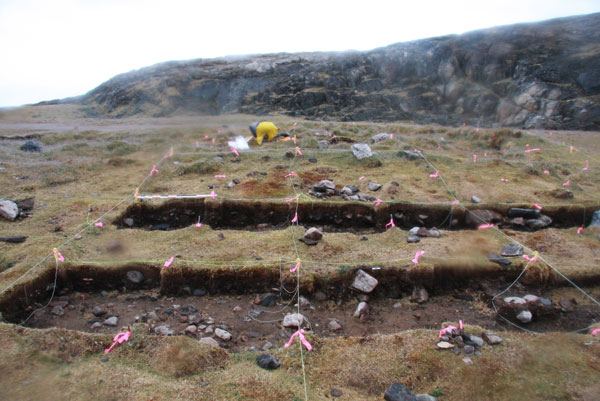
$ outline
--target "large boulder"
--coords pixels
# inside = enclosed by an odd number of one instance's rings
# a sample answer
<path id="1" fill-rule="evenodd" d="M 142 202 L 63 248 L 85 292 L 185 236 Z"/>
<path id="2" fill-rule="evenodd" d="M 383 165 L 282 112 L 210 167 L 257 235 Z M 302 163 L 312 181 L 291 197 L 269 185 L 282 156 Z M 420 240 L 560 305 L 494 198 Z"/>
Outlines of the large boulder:
<path id="1" fill-rule="evenodd" d="M 351 148 L 353 153 L 355 157 L 359 160 L 360 160 L 373 156 L 373 154 L 369 145 L 364 143 L 356 143 L 351 146 Z"/>
<path id="2" fill-rule="evenodd" d="M 16 203 L 9 200 L 0 200 L 0 216 L 10 221 L 14 221 L 18 215 L 19 210 L 17 205 Z"/>
<path id="3" fill-rule="evenodd" d="M 353 282 L 351 288 L 362 292 L 367 294 L 372 292 L 378 284 L 378 280 L 366 273 L 362 270 L 358 270 L 356 274 Z"/>

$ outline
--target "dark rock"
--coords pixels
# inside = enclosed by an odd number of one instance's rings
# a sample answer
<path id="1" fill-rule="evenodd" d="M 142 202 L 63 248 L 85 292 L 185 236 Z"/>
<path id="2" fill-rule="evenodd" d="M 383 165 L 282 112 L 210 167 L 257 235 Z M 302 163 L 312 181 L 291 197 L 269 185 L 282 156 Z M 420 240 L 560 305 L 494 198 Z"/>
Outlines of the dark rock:
<path id="1" fill-rule="evenodd" d="M 547 227 L 552 223 L 552 219 L 548 216 L 544 215 L 539 215 L 541 216 L 537 219 L 530 219 L 525 221 L 525 223 L 530 229 L 534 230 L 538 230 L 543 229 Z"/>
<path id="2" fill-rule="evenodd" d="M 150 230 L 152 231 L 157 230 L 167 230 L 171 227 L 170 224 L 166 223 L 159 223 L 161 224 L 157 224 L 150 226 Z"/>
<path id="3" fill-rule="evenodd" d="M 20 147 L 20 150 L 27 152 L 41 152 L 42 150 L 40 144 L 35 141 L 30 140 L 26 142 Z"/>
<path id="4" fill-rule="evenodd" d="M 467 301 L 474 301 L 474 297 L 472 295 L 464 294 L 453 294 L 453 297 L 456 299 Z"/>
<path id="5" fill-rule="evenodd" d="M 257 357 L 257 364 L 262 368 L 268 370 L 272 370 L 276 369 L 280 367 L 280 364 L 278 360 L 271 354 L 262 354 L 258 356 Z"/>
<path id="6" fill-rule="evenodd" d="M 260 305 L 264 307 L 269 307 L 275 304 L 277 300 L 277 298 L 275 295 L 271 294 L 267 294 L 261 301 Z"/>
<path id="7" fill-rule="evenodd" d="M 498 213 L 494 211 L 486 209 L 478 209 L 472 210 L 466 213 L 465 222 L 467 226 L 472 228 L 476 228 L 481 225 L 500 222 L 502 220 L 502 216 Z"/>
<path id="8" fill-rule="evenodd" d="M 422 159 L 424 158 L 422 154 L 406 150 L 402 151 L 398 154 L 398 155 L 409 160 L 413 160 Z"/>
<path id="9" fill-rule="evenodd" d="M 330 393 L 332 397 L 337 398 L 337 397 L 341 397 L 343 395 L 342 391 L 338 390 L 339 389 L 332 388 Z"/>
<path id="10" fill-rule="evenodd" d="M 407 238 L 407 242 L 410 243 L 416 243 L 420 242 L 420 237 L 416 235 L 409 235 Z"/>
<path id="11" fill-rule="evenodd" d="M 318 162 L 317 158 L 309 158 L 308 161 L 312 163 L 316 163 Z"/>
<path id="12" fill-rule="evenodd" d="M 516 243 L 513 242 L 506 245 L 502 248 L 501 252 L 501 256 L 505 256 L 516 257 L 521 256 L 523 253 L 523 248 L 520 244 Z"/>
<path id="13" fill-rule="evenodd" d="M 317 241 L 323 238 L 323 234 L 319 229 L 315 227 L 310 227 L 304 234 L 304 238 L 305 238 Z"/>
<path id="14" fill-rule="evenodd" d="M 220 240 L 221 241 L 225 239 L 225 237 L 223 233 L 219 233 L 217 237 L 219 241 Z"/>
<path id="15" fill-rule="evenodd" d="M 551 194 L 554 198 L 559 199 L 572 199 L 574 198 L 574 194 L 570 190 L 562 189 L 557 189 L 553 191 L 552 190 Z"/>
<path id="16" fill-rule="evenodd" d="M 92 310 L 92 313 L 97 317 L 103 316 L 104 315 L 108 313 L 101 307 L 99 306 L 94 306 Z"/>
<path id="17" fill-rule="evenodd" d="M 600 226 L 600 210 L 597 210 L 592 214 L 592 218 L 589 226 Z"/>
<path id="18" fill-rule="evenodd" d="M 386 391 L 383 398 L 387 401 L 417 401 L 416 395 L 407 389 L 400 383 L 394 382 Z"/>
<path id="19" fill-rule="evenodd" d="M 197 297 L 201 297 L 207 294 L 207 291 L 204 289 L 194 289 L 192 294 Z"/>
<path id="20" fill-rule="evenodd" d="M 508 211 L 508 217 L 513 218 L 517 217 L 521 217 L 525 219 L 537 219 L 540 215 L 540 210 L 536 209 L 516 208 L 510 208 Z"/>
<path id="21" fill-rule="evenodd" d="M 29 211 L 33 209 L 34 207 L 35 199 L 33 198 L 25 198 L 27 199 L 17 200 L 15 202 L 19 209 L 25 211 Z"/>
<path id="22" fill-rule="evenodd" d="M 187 316 L 195 314 L 199 311 L 198 310 L 194 305 L 190 304 L 186 304 L 180 308 L 179 313 L 183 316 Z"/>
<path id="23" fill-rule="evenodd" d="M 126 276 L 127 280 L 134 284 L 139 284 L 143 282 L 144 278 L 143 274 L 140 272 L 136 270 L 131 270 L 127 272 Z"/>
<path id="24" fill-rule="evenodd" d="M 25 236 L 12 236 L 8 237 L 0 237 L 0 241 L 6 242 L 9 243 L 23 243 L 28 238 Z"/>
<path id="25" fill-rule="evenodd" d="M 559 302 L 559 304 L 562 310 L 565 311 L 571 311 L 575 309 L 575 307 L 576 301 L 575 303 L 573 299 L 561 299 Z"/>
<path id="26" fill-rule="evenodd" d="M 502 266 L 507 266 L 512 264 L 513 263 L 509 260 L 498 255 L 494 254 L 488 254 L 488 260 L 489 260 Z"/>
<path id="27" fill-rule="evenodd" d="M 368 187 L 370 191 L 374 191 L 372 192 L 379 191 L 381 189 L 382 185 L 377 183 L 369 183 Z"/>
<path id="28" fill-rule="evenodd" d="M 422 287 L 419 288 L 415 287 L 410 298 L 410 301 L 413 302 L 419 303 L 419 304 L 427 302 L 429 297 L 428 293 L 426 289 Z"/>
<path id="29" fill-rule="evenodd" d="M 313 246 L 318 244 L 318 241 L 303 237 L 301 238 L 298 239 L 298 240 L 306 244 L 306 245 Z"/>
<path id="30" fill-rule="evenodd" d="M 58 305 L 56 306 L 54 306 L 51 311 L 51 314 L 58 316 L 63 316 L 64 314 L 64 309 L 62 306 Z"/>
<path id="31" fill-rule="evenodd" d="M 470 345 L 465 345 L 463 349 L 464 349 L 465 354 L 469 355 L 474 353 L 475 349 L 474 350 L 474 346 Z"/>
<path id="32" fill-rule="evenodd" d="M 368 237 L 364 236 L 361 236 L 360 241 L 368 241 Z"/>

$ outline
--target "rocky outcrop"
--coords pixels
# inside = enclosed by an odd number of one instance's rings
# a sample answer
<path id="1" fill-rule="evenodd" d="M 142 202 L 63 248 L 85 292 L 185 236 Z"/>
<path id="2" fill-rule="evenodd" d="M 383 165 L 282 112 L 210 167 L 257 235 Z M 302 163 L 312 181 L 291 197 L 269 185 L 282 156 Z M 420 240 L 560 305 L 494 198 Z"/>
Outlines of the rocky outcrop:
<path id="1" fill-rule="evenodd" d="M 353 120 L 412 120 L 419 123 L 461 124 L 576 129 L 600 129 L 600 13 L 534 23 L 499 27 L 462 34 L 412 41 L 364 52 L 276 54 L 164 63 L 116 76 L 77 100 L 85 104 L 90 115 L 121 117 L 140 114 L 159 116 L 190 112 L 209 114 L 240 112 L 256 114 L 280 113 L 311 118 Z"/>

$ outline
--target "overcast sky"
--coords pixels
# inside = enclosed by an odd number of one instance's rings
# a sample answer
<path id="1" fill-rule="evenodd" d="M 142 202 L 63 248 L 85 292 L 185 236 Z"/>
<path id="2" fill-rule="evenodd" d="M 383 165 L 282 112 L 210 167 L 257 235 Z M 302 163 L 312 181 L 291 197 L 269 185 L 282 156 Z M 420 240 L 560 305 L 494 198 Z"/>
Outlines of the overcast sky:
<path id="1" fill-rule="evenodd" d="M 0 107 L 17 105 L 84 94 L 115 75 L 164 61 L 215 57 L 228 55 L 282 52 L 345 50 L 366 50 L 394 43 L 520 22 L 536 21 L 565 16 L 600 12 L 600 0 L 493 0 L 436 1 L 422 0 L 356 1 L 352 0 L 242 1 L 216 0 L 0 0 Z"/>

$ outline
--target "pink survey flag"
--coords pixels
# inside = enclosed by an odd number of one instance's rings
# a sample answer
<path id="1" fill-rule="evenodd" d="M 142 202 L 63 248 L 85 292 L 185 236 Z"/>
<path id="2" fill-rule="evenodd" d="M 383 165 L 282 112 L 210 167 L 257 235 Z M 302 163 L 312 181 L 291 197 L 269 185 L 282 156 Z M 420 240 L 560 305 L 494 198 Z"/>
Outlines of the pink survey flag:
<path id="1" fill-rule="evenodd" d="M 568 180 L 561 185 L 565 187 L 570 186 L 570 180 Z"/>
<path id="2" fill-rule="evenodd" d="M 53 251 L 55 258 L 57 264 L 60 260 L 60 262 L 64 262 L 65 260 L 63 256 L 58 250 L 57 248 L 53 248 Z"/>
<path id="3" fill-rule="evenodd" d="M 374 203 L 374 206 L 379 206 L 382 202 L 382 200 L 378 198 Z"/>
<path id="4" fill-rule="evenodd" d="M 581 226 L 577 229 L 577 234 L 580 235 L 584 228 L 585 227 Z"/>
<path id="5" fill-rule="evenodd" d="M 164 267 L 170 267 L 174 260 L 174 256 L 171 256 L 169 260 L 164 263 Z"/>
<path id="6" fill-rule="evenodd" d="M 292 177 L 296 177 L 298 176 L 297 173 L 296 173 L 293 171 L 289 172 L 291 173 L 285 175 L 284 178 Z"/>
<path id="7" fill-rule="evenodd" d="M 238 152 L 235 148 L 232 147 L 230 148 L 232 153 L 237 157 L 239 157 L 239 153 Z"/>
<path id="8" fill-rule="evenodd" d="M 295 267 L 294 267 L 290 269 L 290 273 L 294 273 L 299 269 L 301 262 L 299 258 L 297 259 L 296 260 L 297 263 L 296 263 Z"/>
<path id="9" fill-rule="evenodd" d="M 284 348 L 286 348 L 290 347 L 295 337 L 299 337 L 301 341 L 301 343 L 305 346 L 308 351 L 312 351 L 312 347 L 310 343 L 304 338 L 305 331 L 304 329 L 300 329 L 293 334 L 292 335 L 289 340 L 284 346 Z"/>
<path id="10" fill-rule="evenodd" d="M 102 228 L 104 227 L 103 223 L 100 221 L 101 222 L 96 222 L 94 225 L 97 227 Z"/>
<path id="11" fill-rule="evenodd" d="M 296 223 L 298 220 L 298 215 L 296 211 L 295 215 L 291 221 L 291 223 Z"/>
<path id="12" fill-rule="evenodd" d="M 533 203 L 533 205 L 536 209 L 541 210 L 543 209 L 543 207 L 536 203 Z"/>
<path id="13" fill-rule="evenodd" d="M 478 226 L 478 229 L 482 229 L 493 228 L 494 226 L 494 224 L 486 224 Z"/>
<path id="14" fill-rule="evenodd" d="M 589 168 L 589 161 L 587 160 L 585 160 L 585 167 L 581 169 L 584 171 L 588 170 Z"/>
<path id="15" fill-rule="evenodd" d="M 453 331 L 455 331 L 457 328 L 454 326 L 450 325 L 440 330 L 438 337 L 439 340 L 443 335 L 449 334 L 447 335 L 452 335 Z"/>
<path id="16" fill-rule="evenodd" d="M 385 227 L 387 231 L 388 227 L 389 228 L 395 227 L 395 222 L 394 224 L 393 216 L 390 216 L 390 222 L 387 223 Z"/>
<path id="17" fill-rule="evenodd" d="M 213 177 L 218 179 L 219 178 L 226 178 L 226 175 L 216 175 Z"/>
<path id="18" fill-rule="evenodd" d="M 151 170 L 150 175 L 151 176 L 155 175 L 153 174 L 158 174 L 159 172 L 159 171 L 156 167 L 156 165 L 154 165 Z"/>
<path id="19" fill-rule="evenodd" d="M 430 179 L 431 178 L 435 178 L 439 177 L 439 171 L 435 170 L 437 171 L 433 174 L 429 174 Z"/>
<path id="20" fill-rule="evenodd" d="M 414 264 L 418 264 L 419 262 L 419 258 L 426 252 L 422 250 L 416 252 L 414 259 L 412 259 L 412 261 Z"/>
<path id="21" fill-rule="evenodd" d="M 105 354 L 109 353 L 117 344 L 120 344 L 126 341 L 130 338 L 132 332 L 128 331 L 126 332 L 119 333 L 114 337 L 113 341 L 114 341 L 112 345 L 104 351 Z"/>

